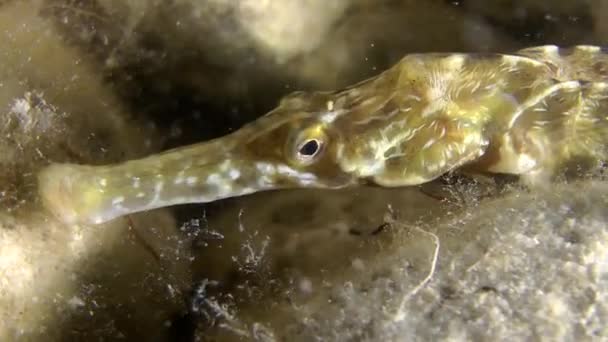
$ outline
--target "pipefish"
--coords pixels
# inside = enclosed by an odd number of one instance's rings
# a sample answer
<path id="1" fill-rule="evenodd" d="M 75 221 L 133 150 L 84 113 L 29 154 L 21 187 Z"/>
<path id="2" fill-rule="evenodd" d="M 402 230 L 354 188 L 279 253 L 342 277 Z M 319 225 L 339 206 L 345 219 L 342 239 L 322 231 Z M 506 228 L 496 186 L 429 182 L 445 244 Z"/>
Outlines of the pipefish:
<path id="1" fill-rule="evenodd" d="M 522 182 L 530 186 L 546 184 L 567 164 L 582 160 L 601 161 L 607 158 L 608 122 L 608 56 L 602 48 L 588 45 L 565 48 L 549 45 L 524 49 L 511 54 L 487 53 L 423 53 L 407 55 L 392 67 L 376 76 L 341 90 L 318 92 L 297 92 L 283 98 L 274 110 L 228 135 L 217 139 L 171 150 L 141 159 L 101 166 L 66 164 L 52 164 L 39 172 L 39 192 L 45 206 L 63 222 L 99 224 L 127 214 L 186 203 L 205 202 L 267 190 L 294 188 L 341 188 L 365 183 L 388 187 L 419 185 L 431 181 L 452 170 L 519 175 Z"/>

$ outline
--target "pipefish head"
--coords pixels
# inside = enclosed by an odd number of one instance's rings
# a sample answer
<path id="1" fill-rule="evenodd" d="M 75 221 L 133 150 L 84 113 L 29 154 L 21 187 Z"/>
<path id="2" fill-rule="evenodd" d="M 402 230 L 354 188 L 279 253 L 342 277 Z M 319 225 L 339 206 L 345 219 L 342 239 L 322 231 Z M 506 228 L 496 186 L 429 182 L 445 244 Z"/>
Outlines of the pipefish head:
<path id="1" fill-rule="evenodd" d="M 232 134 L 218 139 L 225 146 L 230 146 L 218 162 L 238 171 L 241 177 L 235 180 L 237 184 L 257 190 L 288 188 L 336 188 L 357 183 L 357 178 L 341 169 L 339 159 L 342 148 L 343 132 L 336 128 L 328 118 L 333 116 L 330 97 L 322 93 L 308 93 L 298 92 L 284 98 L 276 109 Z"/>
<path id="2" fill-rule="evenodd" d="M 170 150 L 141 159 L 127 161 L 119 164 L 98 166 L 67 164 L 54 164 L 39 172 L 39 191 L 45 206 L 64 222 L 102 223 L 120 216 L 156 208 L 188 203 L 202 203 L 267 190 L 294 188 L 337 188 L 355 184 L 358 178 L 340 168 L 339 159 L 342 147 L 342 133 L 332 127 L 331 110 L 327 104 L 328 95 L 319 93 L 298 93 L 286 97 L 276 109 L 230 134 L 213 140 Z"/>

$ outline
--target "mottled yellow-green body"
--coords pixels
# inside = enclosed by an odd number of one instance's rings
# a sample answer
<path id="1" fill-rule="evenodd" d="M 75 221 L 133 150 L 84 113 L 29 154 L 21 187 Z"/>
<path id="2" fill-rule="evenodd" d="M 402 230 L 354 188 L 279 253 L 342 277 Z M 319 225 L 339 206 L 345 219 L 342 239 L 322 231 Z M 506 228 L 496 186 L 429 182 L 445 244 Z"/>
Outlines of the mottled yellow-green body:
<path id="1" fill-rule="evenodd" d="M 45 205 L 65 222 L 101 223 L 126 214 L 183 203 L 204 202 L 271 189 L 302 187 L 335 188 L 367 183 L 393 187 L 425 183 L 455 169 L 464 168 L 472 172 L 519 174 L 528 185 L 547 184 L 556 173 L 572 162 L 586 160 L 597 163 L 606 160 L 608 136 L 608 56 L 597 46 L 580 46 L 564 49 L 553 46 L 542 46 L 519 51 L 513 54 L 410 54 L 384 73 L 343 90 L 332 92 L 295 93 L 284 98 L 276 109 L 228 136 L 141 159 L 110 166 L 51 165 L 39 174 L 40 192 Z"/>

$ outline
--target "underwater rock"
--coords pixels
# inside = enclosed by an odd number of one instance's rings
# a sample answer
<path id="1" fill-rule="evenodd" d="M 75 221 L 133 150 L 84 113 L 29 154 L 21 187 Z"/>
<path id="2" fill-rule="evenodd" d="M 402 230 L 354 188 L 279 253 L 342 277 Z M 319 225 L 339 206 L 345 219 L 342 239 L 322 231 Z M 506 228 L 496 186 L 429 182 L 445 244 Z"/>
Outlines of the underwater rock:
<path id="1" fill-rule="evenodd" d="M 244 226 L 242 234 L 268 235 L 268 246 L 254 250 L 265 257 L 258 267 L 262 275 L 244 277 L 241 283 L 207 296 L 204 308 L 212 313 L 214 328 L 202 323 L 199 337 L 229 341 L 245 337 L 261 341 L 360 340 L 368 341 L 483 340 L 523 340 L 540 337 L 557 341 L 606 338 L 608 315 L 607 253 L 608 241 L 607 221 L 608 185 L 604 181 L 558 185 L 546 192 L 528 193 L 515 191 L 500 198 L 482 200 L 479 204 L 463 207 L 429 220 L 412 221 L 407 215 L 407 208 L 421 200 L 406 191 L 400 201 L 394 197 L 390 201 L 393 212 L 402 213 L 380 234 L 359 236 L 360 240 L 344 249 L 344 237 L 337 234 L 314 239 L 314 243 L 306 244 L 307 236 L 315 236 L 316 229 L 302 230 L 289 245 L 273 238 L 279 228 L 264 230 L 275 215 L 288 215 L 284 208 L 276 212 L 266 211 L 267 218 Z M 387 211 L 377 204 L 378 199 L 363 190 L 358 197 L 343 192 L 342 202 L 358 203 L 357 215 L 377 215 Z M 269 250 L 284 249 L 286 245 L 299 246 L 307 246 L 290 254 L 273 255 Z M 243 218 L 249 212 L 263 216 L 264 205 L 243 206 Z M 298 266 L 275 271 L 264 266 L 264 262 Z M 282 202 L 286 205 L 300 203 L 287 195 Z M 310 220 L 320 230 L 319 222 L 313 219 L 293 217 L 295 221 Z M 233 267 L 243 257 L 237 253 Z M 318 193 L 319 203 L 327 197 Z M 284 230 L 293 230 L 294 226 L 284 225 Z M 342 220 L 347 226 L 353 223 Z"/>
<path id="2" fill-rule="evenodd" d="M 36 171 L 51 161 L 106 162 L 136 157 L 158 150 L 154 130 L 131 117 L 114 94 L 108 89 L 95 66 L 77 50 L 65 44 L 51 22 L 38 14 L 42 1 L 5 1 L 0 7 L 0 164 L 3 171 L 0 177 L 0 320 L 0 341 L 90 339 L 95 336 L 157 338 L 169 334 L 168 322 L 183 309 L 182 292 L 189 284 L 187 251 L 175 234 L 175 222 L 166 211 L 158 211 L 144 217 L 135 217 L 92 229 L 88 227 L 62 225 L 40 207 L 36 197 Z"/>

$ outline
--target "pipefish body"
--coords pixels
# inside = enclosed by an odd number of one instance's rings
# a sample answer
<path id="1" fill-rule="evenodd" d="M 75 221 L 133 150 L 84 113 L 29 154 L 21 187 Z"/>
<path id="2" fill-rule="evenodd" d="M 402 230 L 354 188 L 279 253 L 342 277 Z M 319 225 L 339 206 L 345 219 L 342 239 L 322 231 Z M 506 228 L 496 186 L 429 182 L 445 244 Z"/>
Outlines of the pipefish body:
<path id="1" fill-rule="evenodd" d="M 428 182 L 451 170 L 464 169 L 484 173 L 502 173 L 518 175 L 528 185 L 546 184 L 563 166 L 578 160 L 602 161 L 607 158 L 608 126 L 608 56 L 603 48 L 592 46 L 567 47 L 541 46 L 518 51 L 512 54 L 443 53 L 409 54 L 389 69 L 374 77 L 342 90 L 329 92 L 297 92 L 285 97 L 275 109 L 231 134 L 214 140 L 171 150 L 141 159 L 105 166 L 53 164 L 39 172 L 39 192 L 45 206 L 63 222 L 99 224 L 127 214 L 179 204 L 205 202 L 267 190 L 293 188 L 340 188 L 365 183 L 388 187 L 416 185 Z"/>

